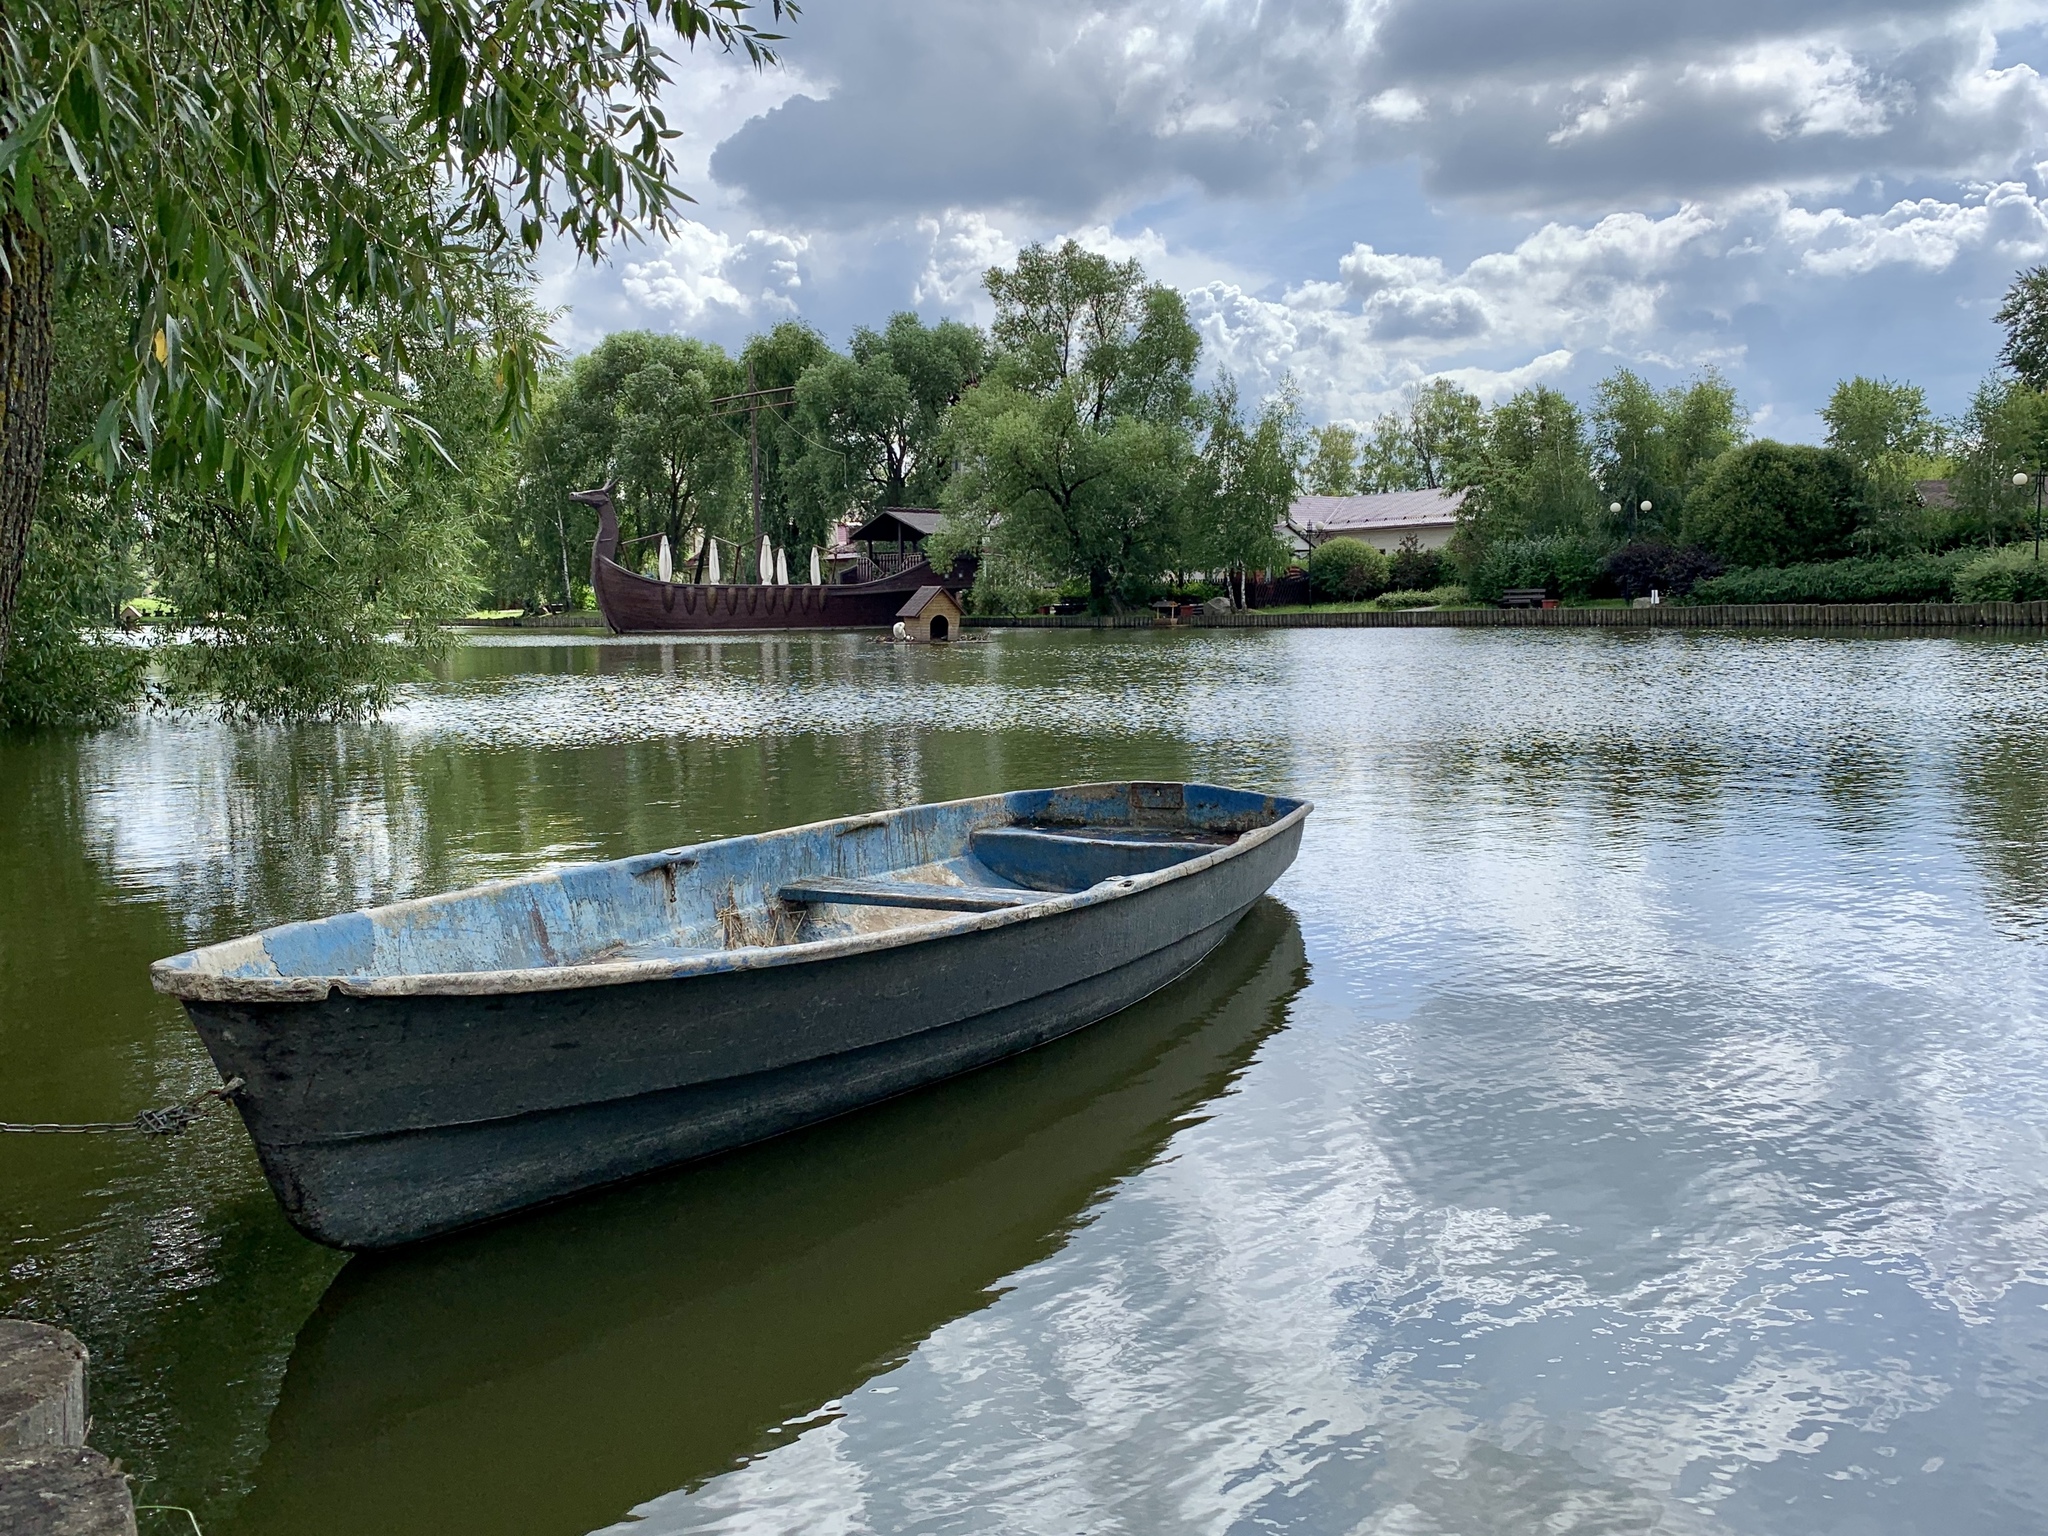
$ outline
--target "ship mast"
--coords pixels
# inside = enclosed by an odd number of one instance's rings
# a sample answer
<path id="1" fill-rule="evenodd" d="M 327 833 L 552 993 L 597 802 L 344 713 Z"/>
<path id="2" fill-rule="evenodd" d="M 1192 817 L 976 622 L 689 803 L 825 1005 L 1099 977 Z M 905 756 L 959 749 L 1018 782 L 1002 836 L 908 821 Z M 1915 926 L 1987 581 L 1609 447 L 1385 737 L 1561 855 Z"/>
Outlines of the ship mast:
<path id="1" fill-rule="evenodd" d="M 762 522 L 762 489 L 758 429 L 758 416 L 761 404 L 755 385 L 754 363 L 750 359 L 747 364 L 746 391 L 748 396 L 749 446 L 753 534 L 752 549 L 759 552 L 763 535 Z M 770 573 L 760 571 L 757 565 L 757 585 L 770 579 Z"/>
<path id="2" fill-rule="evenodd" d="M 748 436 L 754 559 L 757 563 L 756 583 L 769 580 L 773 573 L 759 571 L 758 552 L 763 534 L 763 491 L 757 416 L 762 408 L 793 405 L 794 385 L 755 388 L 755 364 L 749 359 L 746 372 L 746 389 L 741 393 L 708 401 L 714 416 L 728 416 L 744 410 L 748 417 Z"/>

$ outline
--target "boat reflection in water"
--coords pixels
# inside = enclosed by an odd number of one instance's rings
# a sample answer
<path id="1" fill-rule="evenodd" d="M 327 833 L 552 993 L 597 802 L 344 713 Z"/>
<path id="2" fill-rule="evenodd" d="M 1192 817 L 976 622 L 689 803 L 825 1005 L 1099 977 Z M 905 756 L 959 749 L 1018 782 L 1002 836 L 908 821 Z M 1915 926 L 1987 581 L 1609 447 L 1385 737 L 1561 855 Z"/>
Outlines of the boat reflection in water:
<path id="1" fill-rule="evenodd" d="M 580 1533 L 616 1520 L 649 1497 L 698 1484 L 788 1437 L 785 1429 L 900 1361 L 938 1327 L 991 1303 L 1001 1278 L 1056 1251 L 1114 1183 L 1147 1165 L 1198 1107 L 1224 1093 L 1286 1014 L 1308 973 L 1293 913 L 1266 897 L 1198 970 L 1117 1017 L 1041 1049 L 897 1101 L 717 1161 L 405 1253 L 351 1260 L 297 1338 L 254 1487 L 232 1524 L 241 1533 L 432 1531 L 438 1536 Z"/>

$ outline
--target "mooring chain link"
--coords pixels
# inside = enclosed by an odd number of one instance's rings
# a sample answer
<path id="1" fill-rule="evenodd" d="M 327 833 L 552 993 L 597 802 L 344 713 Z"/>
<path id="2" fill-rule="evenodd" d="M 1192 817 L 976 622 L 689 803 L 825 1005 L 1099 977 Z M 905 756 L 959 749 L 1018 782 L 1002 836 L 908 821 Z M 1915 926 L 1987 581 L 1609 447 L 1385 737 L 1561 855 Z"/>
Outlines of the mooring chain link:
<path id="1" fill-rule="evenodd" d="M 218 1105 L 225 1102 L 244 1086 L 244 1079 L 236 1075 L 220 1086 L 202 1091 L 178 1103 L 142 1111 L 131 1120 L 116 1122 L 60 1123 L 0 1123 L 0 1133 L 96 1134 L 131 1132 L 153 1136 L 179 1135 Z"/>

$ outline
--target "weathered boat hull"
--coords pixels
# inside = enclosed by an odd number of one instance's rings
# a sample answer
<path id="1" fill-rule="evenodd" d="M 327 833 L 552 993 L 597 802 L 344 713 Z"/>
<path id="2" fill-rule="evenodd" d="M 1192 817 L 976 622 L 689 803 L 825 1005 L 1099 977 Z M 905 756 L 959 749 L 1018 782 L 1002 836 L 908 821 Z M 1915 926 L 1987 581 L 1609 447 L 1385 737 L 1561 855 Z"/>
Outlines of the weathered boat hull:
<path id="1" fill-rule="evenodd" d="M 484 1032 L 508 1053 L 607 1050 L 606 1038 L 621 1033 L 692 1034 L 705 1014 L 725 1013 L 732 1027 L 719 1050 L 699 1052 L 698 1080 L 599 1103 L 507 1115 L 490 1076 L 479 1076 L 466 1122 L 373 1134 L 307 1137 L 296 1123 L 268 1124 L 254 1100 L 241 1100 L 267 1176 L 287 1216 L 305 1235 L 338 1248 L 371 1249 L 399 1245 L 566 1195 L 772 1137 L 1027 1050 L 1127 1007 L 1194 967 L 1223 939 L 1260 892 L 1255 891 L 1193 934 L 1143 953 L 1095 957 L 1109 968 L 1084 976 L 1051 935 L 1029 934 L 1022 945 L 935 940 L 956 953 L 915 956 L 921 986 L 943 988 L 985 982 L 991 969 L 1061 967 L 1064 985 L 901 1035 L 893 1006 L 889 956 L 862 957 L 789 987 L 760 987 L 763 975 L 739 973 L 687 983 L 646 983 L 600 999 L 552 993 L 516 1010 L 485 998 L 414 1001 L 334 998 L 288 1023 L 229 1005 L 193 1005 L 192 1018 L 222 1072 L 246 1078 L 273 1066 L 285 1032 L 332 1032 L 322 1092 L 342 1115 L 358 1092 L 366 1105 Z M 830 1022 L 803 1017 L 813 984 L 829 984 L 848 998 Z M 749 1071 L 764 1054 L 805 1052 L 845 1043 L 848 1048 Z M 707 996 L 746 984 L 745 999 Z"/>
<path id="2" fill-rule="evenodd" d="M 614 633 L 721 632 L 842 628 L 889 628 L 905 601 L 922 586 L 938 585 L 957 593 L 972 583 L 972 568 L 955 566 L 942 574 L 921 561 L 880 579 L 861 583 L 775 585 L 771 584 L 665 582 L 633 572 L 615 560 L 620 538 L 616 512 L 608 490 L 578 493 L 598 511 L 600 520 L 589 569 L 593 591 L 606 624 Z"/>
<path id="3" fill-rule="evenodd" d="M 1307 807 L 1279 801 L 1269 824 L 1184 865 L 1110 879 L 1023 910 L 962 916 L 896 933 L 805 947 L 731 952 L 749 958 L 673 975 L 516 990 L 483 978 L 466 991 L 384 993 L 346 980 L 278 1002 L 244 994 L 299 982 L 199 980 L 170 961 L 158 967 L 159 986 L 181 995 L 220 1072 L 246 1082 L 236 1100 L 284 1213 L 308 1237 L 348 1250 L 393 1247 L 686 1160 L 748 1144 L 970 1070 L 1107 1017 L 1196 966 L 1294 859 Z M 924 809 L 930 825 L 881 835 L 914 843 L 1015 796 Z M 808 833 L 848 842 L 858 820 L 774 836 Z"/>

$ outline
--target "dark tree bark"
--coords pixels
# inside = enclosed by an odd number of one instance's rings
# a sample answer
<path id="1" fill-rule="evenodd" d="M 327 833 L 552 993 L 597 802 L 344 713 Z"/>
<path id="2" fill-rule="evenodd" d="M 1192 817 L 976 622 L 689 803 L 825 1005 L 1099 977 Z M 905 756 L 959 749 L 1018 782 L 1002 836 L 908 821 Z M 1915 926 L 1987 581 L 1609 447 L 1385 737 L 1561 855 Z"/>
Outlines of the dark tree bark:
<path id="1" fill-rule="evenodd" d="M 17 211 L 9 211 L 0 222 L 0 249 L 5 255 L 5 270 L 0 272 L 0 664 L 3 668 L 42 477 L 54 343 L 54 277 L 52 256 L 47 241 L 30 230 Z"/>

